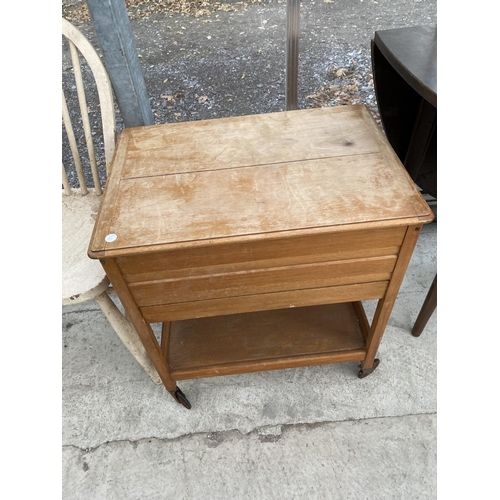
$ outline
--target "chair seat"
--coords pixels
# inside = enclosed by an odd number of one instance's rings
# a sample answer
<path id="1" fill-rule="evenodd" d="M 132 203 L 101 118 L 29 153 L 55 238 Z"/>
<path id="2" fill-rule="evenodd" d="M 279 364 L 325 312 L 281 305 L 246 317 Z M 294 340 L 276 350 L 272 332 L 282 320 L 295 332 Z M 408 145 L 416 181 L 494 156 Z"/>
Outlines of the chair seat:
<path id="1" fill-rule="evenodd" d="M 109 281 L 100 262 L 89 258 L 87 252 L 101 198 L 91 191 L 83 197 L 80 193 L 62 196 L 62 305 L 84 302 L 92 299 L 107 289 L 109 285 Z"/>

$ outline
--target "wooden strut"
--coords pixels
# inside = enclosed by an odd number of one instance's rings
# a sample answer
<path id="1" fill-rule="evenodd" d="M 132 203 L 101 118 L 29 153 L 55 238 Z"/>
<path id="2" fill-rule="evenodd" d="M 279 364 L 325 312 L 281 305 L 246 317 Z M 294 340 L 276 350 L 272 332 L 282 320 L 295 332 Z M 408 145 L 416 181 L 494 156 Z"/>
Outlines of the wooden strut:
<path id="1" fill-rule="evenodd" d="M 396 298 L 421 230 L 422 225 L 416 226 L 409 226 L 403 241 L 400 252 L 394 271 L 386 292 L 383 298 L 379 299 L 367 340 L 368 349 L 364 360 L 361 365 L 362 370 L 367 370 L 372 369 L 375 357 L 377 352 L 395 302 Z"/>
<path id="2" fill-rule="evenodd" d="M 418 337 L 422 332 L 431 316 L 435 310 L 437 306 L 437 274 L 436 274 L 429 290 L 416 320 L 412 329 L 411 333 L 414 337 Z"/>
<path id="3" fill-rule="evenodd" d="M 114 259 L 102 259 L 101 262 L 108 276 L 113 283 L 123 305 L 127 311 L 130 319 L 140 338 L 146 348 L 157 371 L 163 383 L 172 396 L 176 399 L 175 393 L 178 389 L 175 381 L 172 379 L 168 365 L 164 356 L 164 350 L 158 343 L 154 334 L 150 326 L 143 318 L 128 288 Z"/>
<path id="4" fill-rule="evenodd" d="M 170 322 L 163 322 L 162 324 L 161 341 L 161 349 L 164 356 L 164 359 L 168 361 L 168 354 L 170 335 Z"/>
<path id="5" fill-rule="evenodd" d="M 115 304 L 111 299 L 106 290 L 94 298 L 94 299 L 101 309 L 103 313 L 117 334 L 119 338 L 150 377 L 156 385 L 162 383 L 154 367 L 148 354 L 136 333 L 129 319 L 123 316 Z"/>

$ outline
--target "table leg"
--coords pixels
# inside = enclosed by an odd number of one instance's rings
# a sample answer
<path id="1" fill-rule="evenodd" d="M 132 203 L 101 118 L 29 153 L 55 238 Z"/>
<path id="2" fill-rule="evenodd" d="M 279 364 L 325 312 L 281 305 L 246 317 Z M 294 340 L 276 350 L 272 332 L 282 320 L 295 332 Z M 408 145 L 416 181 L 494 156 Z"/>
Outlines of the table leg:
<path id="1" fill-rule="evenodd" d="M 165 358 L 168 364 L 168 351 L 170 335 L 170 322 L 163 322 L 162 325 L 161 340 L 161 344 L 160 346 Z"/>
<path id="2" fill-rule="evenodd" d="M 436 274 L 418 316 L 412 329 L 411 334 L 415 337 L 419 337 L 437 306 L 437 274 Z"/>
<path id="3" fill-rule="evenodd" d="M 149 355 L 165 387 L 175 400 L 187 408 L 191 408 L 190 403 L 171 377 L 168 362 L 163 350 L 159 344 L 150 325 L 143 318 L 135 302 L 116 262 L 112 259 L 103 259 L 101 262 L 108 276 L 113 283 L 124 307 L 127 311 L 131 321 L 138 334 L 141 341 Z M 163 332 L 166 328 L 162 328 L 162 338 Z M 168 343 L 161 342 L 166 346 Z"/>
<path id="4" fill-rule="evenodd" d="M 127 348 L 137 361 L 144 369 L 155 384 L 161 384 L 162 382 L 149 356 L 131 322 L 130 319 L 121 313 L 106 291 L 94 298 L 116 333 Z"/>
<path id="5" fill-rule="evenodd" d="M 365 358 L 361 364 L 361 370 L 371 372 L 376 368 L 375 357 L 385 330 L 408 265 L 421 230 L 421 225 L 417 226 L 410 226 L 408 228 L 401 247 L 399 256 L 388 287 L 384 297 L 379 300 L 372 322 L 369 335 L 367 341 L 367 352 Z"/>

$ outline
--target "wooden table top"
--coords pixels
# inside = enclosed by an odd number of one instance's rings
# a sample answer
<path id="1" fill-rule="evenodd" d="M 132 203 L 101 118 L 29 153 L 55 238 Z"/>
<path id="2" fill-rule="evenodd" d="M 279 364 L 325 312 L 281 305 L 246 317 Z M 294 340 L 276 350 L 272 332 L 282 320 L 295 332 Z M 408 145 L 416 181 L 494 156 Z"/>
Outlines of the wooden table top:
<path id="1" fill-rule="evenodd" d="M 361 229 L 375 226 L 416 224 L 432 221 L 432 213 L 364 106 L 342 106 L 123 129 L 118 139 L 114 158 L 89 248 L 89 257 L 98 258 L 222 242 L 264 238 L 285 232 L 304 233 L 352 229 L 355 224 Z"/>

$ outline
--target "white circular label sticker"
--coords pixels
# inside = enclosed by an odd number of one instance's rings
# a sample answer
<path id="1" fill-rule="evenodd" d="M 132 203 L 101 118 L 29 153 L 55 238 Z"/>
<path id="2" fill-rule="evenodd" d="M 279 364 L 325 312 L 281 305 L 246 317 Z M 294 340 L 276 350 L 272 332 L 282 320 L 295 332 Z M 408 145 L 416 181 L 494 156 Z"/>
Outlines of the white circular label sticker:
<path id="1" fill-rule="evenodd" d="M 113 242 L 117 239 L 117 235 L 115 234 L 109 234 L 105 237 L 105 241 L 108 242 Z"/>

